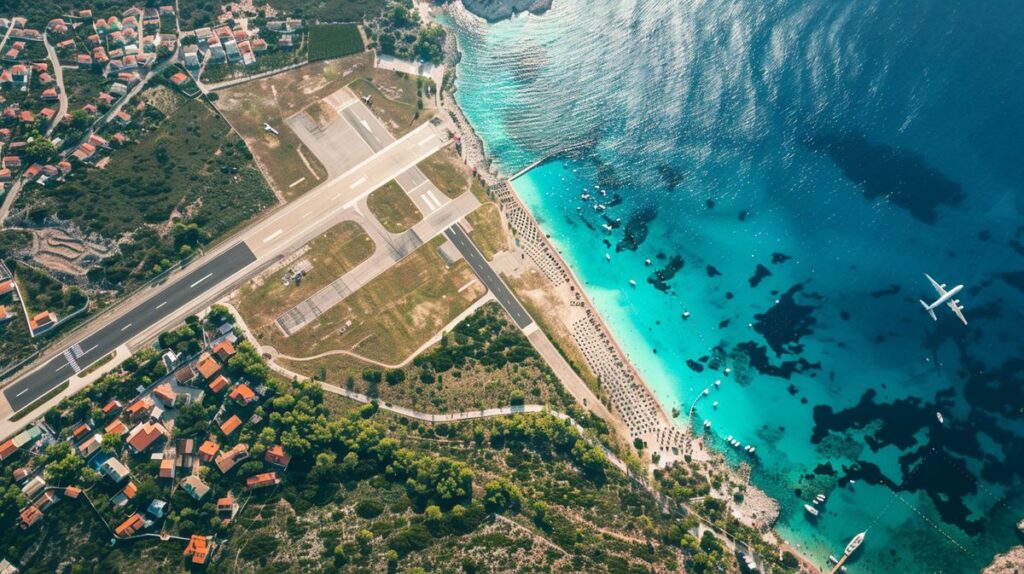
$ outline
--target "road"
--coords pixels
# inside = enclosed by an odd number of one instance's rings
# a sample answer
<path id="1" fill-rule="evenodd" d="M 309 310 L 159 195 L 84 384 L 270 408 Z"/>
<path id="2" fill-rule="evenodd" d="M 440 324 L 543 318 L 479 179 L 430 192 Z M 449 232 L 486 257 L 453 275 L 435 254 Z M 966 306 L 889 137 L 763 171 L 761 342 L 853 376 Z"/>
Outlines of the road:
<path id="1" fill-rule="evenodd" d="M 481 281 L 496 298 L 509 314 L 520 329 L 524 329 L 534 322 L 522 305 L 493 269 L 460 225 L 456 224 L 444 231 L 445 235 L 459 251 Z"/>
<path id="2" fill-rule="evenodd" d="M 190 270 L 133 302 L 113 321 L 88 331 L 74 344 L 37 364 L 34 369 L 3 389 L 3 394 L 14 411 L 24 408 L 74 374 L 119 346 L 151 333 L 155 325 L 181 318 L 210 302 L 234 280 L 240 280 L 282 254 L 299 247 L 334 226 L 347 210 L 378 188 L 448 143 L 445 137 L 428 124 L 415 130 L 334 179 L 323 184 L 294 201 L 282 206 L 274 213 L 240 233 L 189 266 Z"/>
<path id="3" fill-rule="evenodd" d="M 44 31 L 43 42 L 45 47 L 53 70 L 57 85 L 59 96 L 59 108 L 46 132 L 48 138 L 55 128 L 67 112 L 68 106 L 68 98 L 65 89 L 61 64 L 55 50 L 48 40 L 47 34 Z"/>
<path id="4" fill-rule="evenodd" d="M 168 312 L 186 305 L 208 286 L 215 285 L 256 261 L 256 257 L 244 243 L 238 243 L 211 260 L 194 268 L 157 296 L 143 301 L 122 316 L 90 335 L 3 390 L 5 397 L 15 411 L 20 410 L 81 369 L 111 352 L 120 345 L 141 333 Z"/>

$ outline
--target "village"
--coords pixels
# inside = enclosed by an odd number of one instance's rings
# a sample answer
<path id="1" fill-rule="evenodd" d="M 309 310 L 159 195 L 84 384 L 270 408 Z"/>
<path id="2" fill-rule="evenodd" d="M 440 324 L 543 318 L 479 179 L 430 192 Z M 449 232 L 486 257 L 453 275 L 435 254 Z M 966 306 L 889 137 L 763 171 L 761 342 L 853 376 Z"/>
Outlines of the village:
<path id="1" fill-rule="evenodd" d="M 227 312 L 215 309 L 187 342 L 171 335 L 160 339 L 202 349 L 189 355 L 168 349 L 154 363 L 154 373 L 166 372 L 146 387 L 138 386 L 130 400 L 121 400 L 125 391 L 101 383 L 89 391 L 90 398 L 65 407 L 58 417 L 43 417 L 0 445 L 0 462 L 11 469 L 26 503 L 19 516 L 22 529 L 35 527 L 55 503 L 84 504 L 110 528 L 112 541 L 149 537 L 187 541 L 183 553 L 194 564 L 204 564 L 216 549 L 214 534 L 203 531 L 168 533 L 163 524 L 170 508 L 188 506 L 203 509 L 226 525 L 251 498 L 279 484 L 291 458 L 281 444 L 265 444 L 268 429 L 261 405 L 274 395 L 267 386 L 237 375 L 241 368 L 232 361 L 242 343 Z M 181 429 L 177 418 L 186 406 L 200 403 L 216 407 L 207 432 L 197 432 L 194 420 Z M 66 444 L 63 457 L 46 464 L 44 452 L 52 458 L 54 444 Z M 253 445 L 239 439 L 243 437 L 259 436 Z M 71 459 L 84 461 L 84 467 L 70 464 Z"/>

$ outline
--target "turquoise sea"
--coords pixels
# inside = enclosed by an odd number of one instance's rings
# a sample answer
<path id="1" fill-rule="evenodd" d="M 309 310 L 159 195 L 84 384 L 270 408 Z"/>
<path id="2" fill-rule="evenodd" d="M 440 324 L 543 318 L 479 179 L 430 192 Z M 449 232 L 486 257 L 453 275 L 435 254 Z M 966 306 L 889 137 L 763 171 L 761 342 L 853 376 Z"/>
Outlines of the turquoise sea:
<path id="1" fill-rule="evenodd" d="M 549 159 L 513 183 L 586 286 L 587 291 L 666 408 L 688 407 L 705 387 L 712 395 L 698 403 L 693 425 L 698 433 L 705 418 L 713 422 L 708 440 L 735 461 L 752 461 L 754 481 L 783 504 L 777 530 L 820 564 L 867 528 L 866 543 L 849 563 L 851 573 L 976 572 L 1020 540 L 1013 525 L 1024 517 L 1024 217 L 1024 4 L 1016 0 L 555 0 L 551 12 L 490 25 L 469 16 L 449 19 L 462 47 L 457 99 L 503 171 L 510 174 L 570 144 L 580 147 Z M 944 308 L 934 323 L 917 302 L 936 298 L 923 273 L 951 286 L 962 283 L 967 327 Z M 829 497 L 814 521 L 802 508 L 819 492 Z M 757 447 L 756 458 L 727 446 L 727 434 Z"/>

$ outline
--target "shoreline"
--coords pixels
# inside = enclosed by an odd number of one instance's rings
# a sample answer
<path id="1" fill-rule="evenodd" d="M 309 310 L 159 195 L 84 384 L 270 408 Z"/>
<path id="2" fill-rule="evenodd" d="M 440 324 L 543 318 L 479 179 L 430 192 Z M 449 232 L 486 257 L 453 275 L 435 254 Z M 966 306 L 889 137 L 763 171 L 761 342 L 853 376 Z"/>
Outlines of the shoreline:
<path id="1" fill-rule="evenodd" d="M 661 452 L 659 463 L 647 466 L 648 473 L 655 468 L 690 459 L 708 464 L 716 471 L 723 471 L 746 487 L 748 493 L 743 502 L 734 507 L 734 516 L 743 524 L 761 532 L 766 541 L 794 554 L 799 561 L 801 571 L 819 572 L 821 568 L 773 529 L 781 513 L 780 503 L 752 483 L 749 465 L 742 463 L 739 468 L 732 467 L 723 454 L 706 445 L 702 436 L 681 423 L 677 424 L 645 381 L 591 300 L 573 269 L 543 231 L 512 185 L 512 177 L 507 176 L 487 153 L 483 141 L 455 100 L 457 69 L 461 56 L 457 38 L 452 26 L 444 25 L 448 33 L 445 44 L 446 82 L 439 92 L 446 92 L 438 107 L 455 126 L 462 146 L 460 155 L 466 163 L 488 186 L 489 191 L 499 202 L 499 210 L 507 230 L 517 231 L 509 216 L 520 210 L 525 216 L 524 223 L 536 229 L 542 253 L 530 253 L 529 245 L 519 249 L 530 254 L 540 272 L 552 277 L 534 255 L 549 258 L 564 275 L 564 279 L 575 300 L 583 305 L 589 323 L 628 378 L 632 389 L 645 395 L 644 404 L 667 435 L 651 428 L 639 433 L 622 417 L 623 413 L 608 396 L 608 390 L 600 368 L 596 368 L 573 332 L 573 339 L 594 373 L 598 375 L 602 397 L 615 416 L 630 430 L 630 439 L 647 437 L 654 440 L 644 452 Z M 515 179 L 526 174 L 530 169 L 565 152 L 565 149 L 551 154 L 515 174 Z M 445 9 L 450 18 L 455 16 L 450 11 L 466 9 L 456 2 Z M 509 234 L 517 244 L 524 242 L 522 232 Z M 507 190 L 504 198 L 498 196 L 501 189 Z M 572 325 L 565 325 L 572 332 Z M 557 281 L 552 281 L 557 289 Z"/>

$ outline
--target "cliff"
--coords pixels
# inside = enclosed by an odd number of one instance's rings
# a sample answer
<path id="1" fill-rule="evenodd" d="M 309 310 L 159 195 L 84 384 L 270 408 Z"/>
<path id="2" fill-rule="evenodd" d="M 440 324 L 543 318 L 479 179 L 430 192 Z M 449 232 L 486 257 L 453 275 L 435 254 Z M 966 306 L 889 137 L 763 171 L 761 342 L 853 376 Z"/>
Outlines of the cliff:
<path id="1" fill-rule="evenodd" d="M 516 13 L 527 11 L 536 15 L 542 14 L 551 7 L 552 0 L 462 0 L 465 7 L 468 11 L 490 22 L 494 22 L 509 18 Z"/>

